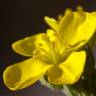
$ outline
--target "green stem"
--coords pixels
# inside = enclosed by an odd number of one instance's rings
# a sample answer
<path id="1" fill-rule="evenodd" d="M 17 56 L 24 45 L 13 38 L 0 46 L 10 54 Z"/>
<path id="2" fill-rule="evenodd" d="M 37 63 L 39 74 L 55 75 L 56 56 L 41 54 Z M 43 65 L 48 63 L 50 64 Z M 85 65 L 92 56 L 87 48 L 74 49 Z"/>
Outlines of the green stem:
<path id="1" fill-rule="evenodd" d="M 64 89 L 61 91 L 67 96 L 73 96 L 72 93 L 72 91 L 67 87 L 69 86 L 64 85 Z"/>
<path id="2" fill-rule="evenodd" d="M 61 91 L 67 96 L 89 96 L 89 95 L 82 92 L 78 92 L 72 89 L 70 86 L 64 85 L 64 89 Z M 90 96 L 91 96 L 91 95 L 90 94 Z M 92 94 L 92 96 L 93 96 L 93 95 Z"/>

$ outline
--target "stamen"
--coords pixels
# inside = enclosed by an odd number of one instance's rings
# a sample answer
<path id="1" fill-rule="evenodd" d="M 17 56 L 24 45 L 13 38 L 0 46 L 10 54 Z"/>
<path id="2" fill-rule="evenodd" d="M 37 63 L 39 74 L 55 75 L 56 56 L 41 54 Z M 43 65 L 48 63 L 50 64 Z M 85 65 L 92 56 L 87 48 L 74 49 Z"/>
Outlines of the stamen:
<path id="1" fill-rule="evenodd" d="M 38 50 L 34 50 L 33 53 L 34 56 L 40 54 L 40 51 Z"/>
<path id="2" fill-rule="evenodd" d="M 57 58 L 57 54 L 55 50 L 55 42 L 49 40 L 49 38 L 45 33 L 42 37 L 43 39 L 46 43 L 49 48 L 49 52 L 47 54 L 49 53 L 49 57 L 52 62 L 56 64 L 57 64 L 58 61 L 57 60 L 58 56 Z M 45 49 L 45 51 L 46 51 L 46 50 Z"/>
<path id="3" fill-rule="evenodd" d="M 67 14 L 71 14 L 72 13 L 72 9 L 69 8 L 65 10 L 65 16 Z"/>
<path id="4" fill-rule="evenodd" d="M 43 35 L 42 37 L 43 39 L 46 43 L 49 48 L 50 50 L 51 48 L 51 50 L 55 48 L 55 42 L 49 40 L 49 37 L 47 35 Z"/>
<path id="5" fill-rule="evenodd" d="M 81 45 L 82 43 L 86 42 L 86 40 L 82 40 L 76 43 L 77 44 L 72 45 L 68 44 L 70 45 L 66 46 L 66 48 L 63 52 L 62 56 L 64 59 L 62 60 L 66 60 L 71 53 L 78 50 L 78 49 Z"/>
<path id="6" fill-rule="evenodd" d="M 48 42 L 49 41 L 49 37 L 45 34 L 42 35 L 43 40 L 47 41 Z"/>
<path id="7" fill-rule="evenodd" d="M 53 48 L 55 48 L 55 42 L 52 41 L 50 42 Z"/>
<path id="8" fill-rule="evenodd" d="M 81 6 L 79 6 L 75 9 L 77 9 L 77 11 L 83 11 L 83 7 Z"/>
<path id="9" fill-rule="evenodd" d="M 86 40 L 82 40 L 73 45 L 68 45 L 68 47 L 72 49 L 72 48 L 76 48 L 82 44 L 82 43 L 86 42 Z"/>
<path id="10" fill-rule="evenodd" d="M 40 46 L 38 47 L 42 47 L 42 43 L 37 44 Z"/>
<path id="11" fill-rule="evenodd" d="M 60 22 L 63 17 L 63 14 L 59 14 L 57 18 L 58 18 L 58 19 Z"/>

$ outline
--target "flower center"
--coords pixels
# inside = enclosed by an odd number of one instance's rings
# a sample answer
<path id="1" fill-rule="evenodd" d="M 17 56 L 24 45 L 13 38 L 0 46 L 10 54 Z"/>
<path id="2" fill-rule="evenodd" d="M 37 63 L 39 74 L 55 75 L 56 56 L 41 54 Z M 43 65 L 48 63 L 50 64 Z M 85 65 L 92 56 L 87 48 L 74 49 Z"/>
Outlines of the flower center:
<path id="1" fill-rule="evenodd" d="M 65 47 L 62 54 L 57 50 L 56 49 L 56 44 L 55 46 L 56 42 L 55 41 L 51 41 L 47 35 L 45 34 L 43 34 L 42 37 L 42 42 L 41 42 L 37 45 L 39 46 L 35 48 L 37 49 L 33 51 L 33 57 L 34 57 L 43 61 L 50 64 L 59 64 L 67 59 L 70 54 L 75 51 L 77 51 L 78 47 L 83 43 L 81 42 L 85 42 L 86 41 L 82 41 L 75 43 L 77 44 L 71 45 L 69 45 L 65 46 Z"/>
<path id="2" fill-rule="evenodd" d="M 59 53 L 57 52 L 55 46 L 56 48 L 55 43 L 54 41 L 50 41 L 48 35 L 47 37 L 45 33 L 44 35 L 43 33 L 42 38 L 45 43 L 45 46 L 44 43 L 40 43 L 39 46 L 33 53 L 36 58 L 44 61 L 45 62 L 53 64 L 58 64 L 59 63 L 61 59 L 60 60 L 61 57 Z"/>

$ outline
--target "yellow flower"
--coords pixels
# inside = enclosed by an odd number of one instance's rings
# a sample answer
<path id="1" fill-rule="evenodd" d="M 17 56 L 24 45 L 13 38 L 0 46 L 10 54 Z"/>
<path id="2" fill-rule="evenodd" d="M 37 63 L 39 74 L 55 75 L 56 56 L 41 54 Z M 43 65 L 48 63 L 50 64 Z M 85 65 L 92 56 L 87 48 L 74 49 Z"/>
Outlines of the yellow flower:
<path id="1" fill-rule="evenodd" d="M 49 82 L 55 84 L 73 84 L 78 81 L 83 71 L 86 59 L 86 54 L 84 50 L 80 50 L 81 47 L 85 45 L 92 36 L 94 33 L 96 29 L 96 14 L 95 12 L 91 13 L 92 12 L 87 12 L 80 10 L 75 11 L 67 10 L 66 9 L 65 15 L 58 20 L 53 19 L 55 18 L 50 18 L 46 16 L 45 15 L 45 20 L 47 23 L 52 29 L 48 29 L 46 33 L 42 33 L 32 36 L 25 38 L 14 43 L 13 42 L 12 48 L 18 53 L 22 55 L 30 57 L 29 58 L 29 59 L 15 64 L 8 67 L 6 69 L 4 72 L 3 76 L 5 85 L 10 89 L 13 90 L 18 90 L 26 87 L 32 84 L 38 80 L 43 76 L 46 75 L 48 79 Z"/>

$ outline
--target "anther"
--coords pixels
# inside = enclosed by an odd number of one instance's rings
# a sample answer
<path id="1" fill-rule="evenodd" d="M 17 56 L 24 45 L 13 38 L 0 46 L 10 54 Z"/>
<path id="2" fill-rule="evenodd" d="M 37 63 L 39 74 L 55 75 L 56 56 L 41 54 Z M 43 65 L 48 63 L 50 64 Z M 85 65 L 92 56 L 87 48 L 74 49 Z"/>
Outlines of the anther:
<path id="1" fill-rule="evenodd" d="M 34 50 L 33 53 L 33 55 L 36 55 L 40 54 L 40 51 L 38 50 Z"/>
<path id="2" fill-rule="evenodd" d="M 49 37 L 45 34 L 42 35 L 43 40 L 48 41 L 49 41 Z"/>
<path id="3" fill-rule="evenodd" d="M 43 44 L 41 43 L 37 44 L 40 46 L 38 47 L 42 47 Z"/>
<path id="4" fill-rule="evenodd" d="M 72 13 L 72 9 L 69 8 L 65 10 L 65 14 L 71 14 Z"/>
<path id="5" fill-rule="evenodd" d="M 83 11 L 83 7 L 81 6 L 79 6 L 75 9 L 77 9 L 77 11 Z"/>
<path id="6" fill-rule="evenodd" d="M 51 41 L 52 48 L 55 48 L 55 42 L 53 41 Z"/>
<path id="7" fill-rule="evenodd" d="M 57 18 L 58 18 L 58 19 L 60 22 L 63 17 L 63 14 L 59 14 Z"/>

